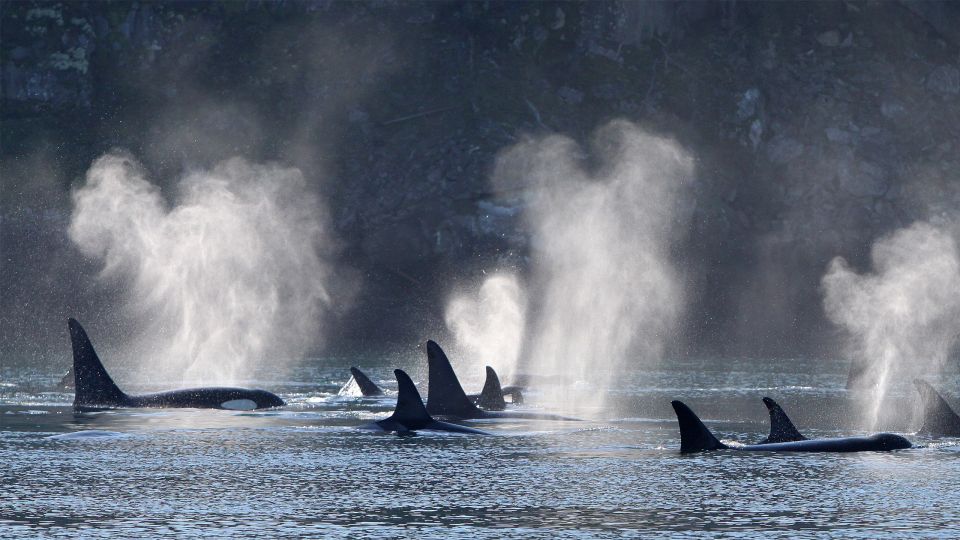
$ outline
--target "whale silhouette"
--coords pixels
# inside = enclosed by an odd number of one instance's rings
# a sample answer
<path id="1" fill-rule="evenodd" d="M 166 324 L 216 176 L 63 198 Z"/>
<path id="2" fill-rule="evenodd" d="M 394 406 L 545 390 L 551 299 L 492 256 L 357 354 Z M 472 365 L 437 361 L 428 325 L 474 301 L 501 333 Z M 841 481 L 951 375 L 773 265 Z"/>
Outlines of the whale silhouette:
<path id="1" fill-rule="evenodd" d="M 116 385 L 105 369 L 84 329 L 77 320 L 70 318 L 68 322 L 73 352 L 73 370 L 75 382 L 74 409 L 93 408 L 208 408 L 238 410 L 249 410 L 284 406 L 284 401 L 273 393 L 264 390 L 226 387 L 208 387 L 177 390 L 141 395 L 127 395 Z"/>
<path id="2" fill-rule="evenodd" d="M 800 441 L 808 439 L 800 433 L 778 403 L 771 398 L 763 396 L 762 400 L 768 411 L 770 419 L 770 432 L 768 436 L 758 444 Z"/>
<path id="3" fill-rule="evenodd" d="M 360 429 L 375 429 L 402 434 L 406 434 L 421 430 L 440 431 L 471 434 L 489 435 L 489 433 L 473 428 L 436 420 L 429 414 L 413 382 L 403 370 L 398 369 L 394 371 L 398 384 L 398 397 L 394 412 L 390 417 L 360 427 Z"/>
<path id="4" fill-rule="evenodd" d="M 960 435 L 960 418 L 936 390 L 928 383 L 919 379 L 913 381 L 918 391 L 921 395 L 923 409 L 921 426 L 918 433 L 940 436 L 956 437 Z"/>
<path id="5" fill-rule="evenodd" d="M 428 340 L 426 345 L 428 358 L 428 398 L 426 408 L 430 414 L 447 418 L 464 419 L 494 419 L 499 418 L 574 421 L 579 419 L 544 413 L 534 413 L 515 411 L 488 411 L 478 408 L 470 399 L 464 391 L 446 355 L 437 343 Z"/>
<path id="6" fill-rule="evenodd" d="M 680 401 L 672 401 L 671 403 L 677 416 L 681 435 L 681 446 L 680 450 L 682 454 L 725 449 L 741 451 L 821 452 L 841 452 L 884 451 L 911 448 L 912 444 L 902 436 L 889 433 L 880 433 L 867 437 L 852 437 L 815 439 L 736 446 L 725 445 L 716 438 L 689 407 Z"/>

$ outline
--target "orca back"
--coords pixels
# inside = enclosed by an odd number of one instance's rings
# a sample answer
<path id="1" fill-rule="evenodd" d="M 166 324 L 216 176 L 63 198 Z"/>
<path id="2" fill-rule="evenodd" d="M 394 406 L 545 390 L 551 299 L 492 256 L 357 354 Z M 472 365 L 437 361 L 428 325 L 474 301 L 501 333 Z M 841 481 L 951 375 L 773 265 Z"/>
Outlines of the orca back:
<path id="1" fill-rule="evenodd" d="M 403 425 L 409 430 L 421 429 L 433 422 L 433 418 L 429 414 L 415 385 L 407 374 L 403 370 L 397 369 L 393 371 L 398 381 L 398 392 L 397 403 L 393 415 L 388 419 Z"/>
<path id="2" fill-rule="evenodd" d="M 482 417 L 483 413 L 470 401 L 462 387 L 447 357 L 439 345 L 432 341 L 427 341 L 428 363 L 428 400 L 426 410 L 431 414 L 436 415 L 455 416 L 463 418 L 475 418 Z"/>
<path id="3" fill-rule="evenodd" d="M 483 409 L 487 410 L 500 411 L 506 409 L 506 404 L 498 375 L 492 367 L 486 365 L 486 377 L 484 386 L 477 400 L 477 405 Z"/>
<path id="4" fill-rule="evenodd" d="M 383 395 L 383 391 L 365 375 L 362 371 L 355 367 L 351 367 L 350 371 L 363 396 L 376 396 Z"/>
<path id="5" fill-rule="evenodd" d="M 928 382 L 917 379 L 913 381 L 921 396 L 922 408 L 922 426 L 917 432 L 942 436 L 960 436 L 960 418 L 949 405 Z"/>
<path id="6" fill-rule="evenodd" d="M 681 401 L 676 400 L 671 402 L 677 416 L 681 435 L 681 453 L 691 453 L 710 450 L 724 449 L 728 447 L 719 441 L 706 427 L 693 411 Z"/>
<path id="7" fill-rule="evenodd" d="M 911 448 L 912 443 L 900 435 L 889 433 L 879 433 L 866 437 L 849 437 L 818 439 L 808 439 L 797 441 L 764 444 L 748 445 L 735 447 L 735 450 L 746 451 L 785 452 L 834 452 L 839 453 L 873 451 L 887 451 Z"/>
<path id="8" fill-rule="evenodd" d="M 768 410 L 770 419 L 770 432 L 768 437 L 758 444 L 762 444 L 797 441 L 806 440 L 806 437 L 801 434 L 777 402 L 768 397 L 762 397 L 763 401 Z"/>
<path id="9" fill-rule="evenodd" d="M 77 320 L 70 318 L 68 322 L 73 353 L 73 370 L 75 385 L 74 407 L 89 406 L 122 406 L 129 401 L 128 396 L 120 390 L 106 371 L 85 331 Z"/>

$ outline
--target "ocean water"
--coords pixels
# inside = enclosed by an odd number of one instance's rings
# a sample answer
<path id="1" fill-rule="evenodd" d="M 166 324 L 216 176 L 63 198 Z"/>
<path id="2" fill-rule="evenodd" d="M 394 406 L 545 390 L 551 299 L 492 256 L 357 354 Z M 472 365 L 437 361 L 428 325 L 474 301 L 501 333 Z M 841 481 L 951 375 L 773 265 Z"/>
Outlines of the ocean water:
<path id="1" fill-rule="evenodd" d="M 907 383 L 893 393 L 894 409 L 906 412 L 886 426 L 927 447 L 886 453 L 828 454 L 714 452 L 680 456 L 678 427 L 668 401 L 682 398 L 723 439 L 750 442 L 764 438 L 769 425 L 760 397 L 766 394 L 780 401 L 802 432 L 812 436 L 841 436 L 866 432 L 856 423 L 857 400 L 843 389 L 846 366 L 839 362 L 802 360 L 712 359 L 666 362 L 656 369 L 627 370 L 609 392 L 608 408 L 588 411 L 580 422 L 485 421 L 468 423 L 496 434 L 490 437 L 426 432 L 404 437 L 355 429 L 360 425 L 391 414 L 394 395 L 373 399 L 336 395 L 354 363 L 389 390 L 393 388 L 391 359 L 357 357 L 311 359 L 279 381 L 264 377 L 245 383 L 274 391 L 290 403 L 285 409 L 253 412 L 133 409 L 78 413 L 71 410 L 72 395 L 55 388 L 62 371 L 8 358 L 0 366 L 0 537 L 215 537 L 486 538 L 523 537 L 548 538 L 725 536 L 738 537 L 960 537 L 960 446 L 960 439 L 927 439 L 913 435 L 909 411 L 916 399 Z M 960 379 L 936 381 L 952 403 L 959 403 Z M 425 367 L 405 365 L 425 392 Z M 530 409 L 549 411 L 532 391 Z M 467 390 L 479 390 L 480 380 L 470 380 Z"/>

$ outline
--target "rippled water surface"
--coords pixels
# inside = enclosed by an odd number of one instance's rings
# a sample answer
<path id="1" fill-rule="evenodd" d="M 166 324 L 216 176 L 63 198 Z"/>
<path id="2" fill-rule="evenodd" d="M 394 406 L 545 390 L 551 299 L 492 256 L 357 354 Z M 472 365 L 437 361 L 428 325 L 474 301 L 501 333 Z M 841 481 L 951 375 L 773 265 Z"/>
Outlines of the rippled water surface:
<path id="1" fill-rule="evenodd" d="M 340 536 L 361 537 L 642 537 L 710 534 L 765 537 L 823 536 L 826 532 L 845 537 L 908 536 L 958 536 L 960 518 L 960 448 L 949 445 L 960 440 L 932 440 L 914 437 L 908 417 L 888 428 L 928 447 L 888 453 L 832 454 L 766 454 L 729 451 L 680 456 L 678 429 L 668 401 L 684 398 L 724 440 L 757 441 L 767 434 L 766 414 L 759 398 L 767 394 L 779 400 L 807 435 L 836 436 L 863 432 L 848 421 L 855 404 L 843 389 L 845 366 L 803 361 L 685 361 L 655 370 L 625 373 L 610 394 L 612 405 L 582 422 L 483 421 L 470 424 L 495 433 L 495 437 L 426 433 L 405 437 L 356 430 L 356 426 L 390 414 L 394 396 L 372 399 L 336 396 L 349 364 L 367 365 L 374 379 L 392 389 L 389 362 L 354 359 L 317 359 L 285 381 L 260 380 L 251 384 L 278 392 L 290 405 L 282 410 L 249 413 L 202 410 L 124 410 L 75 414 L 70 405 L 73 395 L 55 390 L 60 374 L 7 360 L 0 369 L 0 536 L 154 537 L 175 536 L 248 537 Z M 947 398 L 956 404 L 960 380 L 940 381 Z M 915 399 L 906 384 L 894 398 L 907 411 Z"/>

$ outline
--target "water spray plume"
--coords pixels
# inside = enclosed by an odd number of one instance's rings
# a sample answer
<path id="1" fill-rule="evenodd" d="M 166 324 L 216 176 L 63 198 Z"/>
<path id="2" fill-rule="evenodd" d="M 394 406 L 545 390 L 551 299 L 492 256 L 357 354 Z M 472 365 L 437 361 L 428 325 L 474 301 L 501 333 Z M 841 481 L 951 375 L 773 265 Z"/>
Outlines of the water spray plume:
<path id="1" fill-rule="evenodd" d="M 858 274 L 841 258 L 834 258 L 822 280 L 825 310 L 829 318 L 847 332 L 850 356 L 861 370 L 853 372 L 853 387 L 872 390 L 866 397 L 870 402 L 868 423 L 876 430 L 883 413 L 884 399 L 897 379 L 908 382 L 914 377 L 935 374 L 941 370 L 960 333 L 960 261 L 955 240 L 947 230 L 927 223 L 917 223 L 876 241 L 871 252 L 872 274 Z"/>
<path id="2" fill-rule="evenodd" d="M 86 183 L 74 193 L 70 236 L 84 254 L 103 260 L 102 278 L 123 283 L 126 314 L 130 315 L 137 336 L 129 348 L 145 353 L 139 371 L 155 376 L 192 382 L 229 384 L 250 375 L 255 362 L 281 363 L 298 357 L 318 341 L 320 326 L 333 301 L 328 286 L 332 273 L 326 211 L 321 201 L 308 191 L 300 171 L 267 165 L 255 165 L 235 157 L 210 170 L 190 173 L 179 181 L 176 204 L 168 205 L 159 188 L 148 181 L 142 168 L 129 155 L 109 154 L 95 161 L 87 174 Z"/>
<path id="3" fill-rule="evenodd" d="M 446 325 L 454 334 L 456 341 L 457 358 L 469 359 L 471 370 L 479 372 L 475 368 L 481 365 L 491 365 L 500 375 L 508 380 L 515 374 L 524 330 L 526 307 L 525 293 L 515 275 L 504 273 L 498 273 L 484 280 L 475 297 L 466 292 L 454 295 L 448 303 L 445 314 Z"/>
<path id="4" fill-rule="evenodd" d="M 684 302 L 682 280 L 671 259 L 670 249 L 686 228 L 687 217 L 678 205 L 693 172 L 693 160 L 674 141 L 649 134 L 627 121 L 614 121 L 596 132 L 591 153 L 599 165 L 590 169 L 578 144 L 561 135 L 525 141 L 499 155 L 493 180 L 499 189 L 523 189 L 529 202 L 523 215 L 531 234 L 532 251 L 531 288 L 537 295 L 524 340 L 522 370 L 536 376 L 560 375 L 571 384 L 561 385 L 549 399 L 564 408 L 600 407 L 613 376 L 628 362 L 656 362 L 676 329 Z"/>

